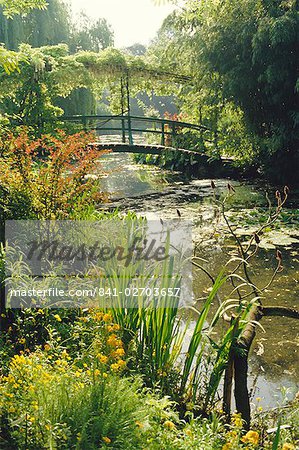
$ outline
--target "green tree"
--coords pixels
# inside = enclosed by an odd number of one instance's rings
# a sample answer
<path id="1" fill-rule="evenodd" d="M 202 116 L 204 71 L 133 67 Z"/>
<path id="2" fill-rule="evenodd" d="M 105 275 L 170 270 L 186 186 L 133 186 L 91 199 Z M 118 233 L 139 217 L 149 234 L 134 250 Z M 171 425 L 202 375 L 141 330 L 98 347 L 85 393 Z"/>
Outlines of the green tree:
<path id="1" fill-rule="evenodd" d="M 46 8 L 47 4 L 44 0 L 0 0 L 0 67 L 3 67 L 6 73 L 10 73 L 18 69 L 19 57 L 20 56 L 8 50 L 2 45 L 7 43 L 8 39 L 8 34 L 9 30 L 5 27 L 5 23 L 8 19 L 21 14 L 24 16 L 32 10 L 36 8 L 42 10 Z"/>
<path id="2" fill-rule="evenodd" d="M 99 52 L 99 51 L 111 46 L 112 47 L 114 43 L 114 34 L 110 26 L 105 19 L 101 18 L 95 21 L 89 18 L 85 13 L 81 13 L 78 20 L 73 24 L 72 35 L 70 39 L 70 51 L 74 53 L 81 50 Z"/>
<path id="3" fill-rule="evenodd" d="M 70 19 L 68 10 L 65 4 L 60 0 L 48 0 L 47 10 L 35 10 L 26 15 L 26 17 L 20 16 L 6 17 L 5 10 L 2 10 L 0 16 L 0 40 L 9 50 L 17 50 L 22 43 L 27 43 L 34 47 L 39 47 L 45 45 L 54 45 L 63 42 L 68 44 L 70 36 Z"/>
<path id="4" fill-rule="evenodd" d="M 0 14 L 0 42 L 4 43 L 7 49 L 12 50 L 17 50 L 22 43 L 27 43 L 36 48 L 48 45 L 53 45 L 61 43 L 67 43 L 74 54 L 77 50 L 85 50 L 97 52 L 109 46 L 113 46 L 113 33 L 110 28 L 105 19 L 100 19 L 93 21 L 83 14 L 78 24 L 72 24 L 67 6 L 62 0 L 48 0 L 48 4 L 47 9 L 42 11 L 36 10 L 30 12 L 26 17 L 22 16 L 7 17 L 3 9 Z M 60 98 L 53 102 L 63 108 L 67 114 L 91 114 L 95 113 L 96 107 L 96 102 L 93 93 L 88 89 L 82 87 L 71 93 L 68 98 Z M 17 63 L 16 55 L 9 53 L 4 48 L 0 50 L 0 63 L 3 58 L 11 62 L 4 67 L 8 71 L 15 70 Z M 18 110 L 18 102 L 13 106 L 11 99 L 7 99 L 4 109 L 15 114 Z M 22 111 L 28 119 L 28 115 L 25 107 Z M 32 89 L 31 82 L 26 88 Z M 28 70 L 24 68 L 24 69 L 28 76 Z M 39 98 L 43 97 L 39 94 Z"/>
<path id="5" fill-rule="evenodd" d="M 184 16 L 192 38 L 193 48 L 198 61 L 207 72 L 219 74 L 222 94 L 225 102 L 232 102 L 243 111 L 248 134 L 252 133 L 258 140 L 259 149 L 258 158 L 265 172 L 275 180 L 283 182 L 296 182 L 299 165 L 299 99 L 298 95 L 299 87 L 299 8 L 298 1 L 238 0 L 211 0 L 204 2 L 189 1 Z"/>
<path id="6" fill-rule="evenodd" d="M 25 14 L 36 8 L 39 9 L 45 9 L 47 6 L 47 2 L 44 0 L 0 0 L 0 4 L 4 9 L 4 13 L 6 17 L 11 17 L 18 14 Z"/>
<path id="7" fill-rule="evenodd" d="M 92 21 L 85 13 L 80 13 L 79 20 L 72 24 L 72 29 L 69 41 L 69 46 L 71 53 L 75 53 L 78 51 L 91 51 L 98 52 L 111 46 L 112 47 L 114 43 L 114 34 L 106 20 L 101 18 L 96 21 Z M 66 98 L 61 98 L 57 100 L 57 105 L 63 108 L 63 109 L 67 115 L 80 114 L 87 115 L 96 114 L 96 100 L 94 95 L 91 90 L 83 87 L 75 90 Z"/>

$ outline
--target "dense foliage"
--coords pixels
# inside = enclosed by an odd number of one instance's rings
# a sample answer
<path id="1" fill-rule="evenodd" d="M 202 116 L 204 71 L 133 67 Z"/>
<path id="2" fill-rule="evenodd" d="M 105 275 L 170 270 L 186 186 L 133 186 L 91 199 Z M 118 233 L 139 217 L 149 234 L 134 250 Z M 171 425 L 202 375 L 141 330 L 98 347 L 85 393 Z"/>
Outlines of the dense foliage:
<path id="1" fill-rule="evenodd" d="M 36 8 L 39 9 L 45 9 L 48 3 L 44 0 L 17 0 L 19 1 L 11 0 L 1 0 L 0 5 L 4 7 L 4 13 L 6 17 L 11 17 L 18 14 L 25 14 Z"/>
<path id="2" fill-rule="evenodd" d="M 8 53 L 6 49 L 17 51 L 22 43 L 26 43 L 35 48 L 63 43 L 68 45 L 71 53 L 75 53 L 80 50 L 94 51 L 96 52 L 113 45 L 113 32 L 105 19 L 92 20 L 83 13 L 74 21 L 71 16 L 68 5 L 60 0 L 49 0 L 47 3 L 47 9 L 42 11 L 34 10 L 27 15 L 8 17 L 5 10 L 0 10 L 0 41 L 5 45 L 5 49 L 1 47 L 0 64 L 3 59 L 2 54 L 6 54 L 6 62 L 5 69 L 10 72 L 17 68 L 18 54 Z M 74 114 L 78 113 L 87 114 L 91 114 L 95 113 L 96 107 L 95 97 L 89 89 L 77 89 L 65 99 L 60 98 L 53 102 L 63 108 L 67 114 Z M 80 109 L 77 108 L 74 102 L 80 105 Z M 6 63 L 10 60 L 10 66 Z M 31 33 L 34 28 L 35 32 Z"/>
<path id="3" fill-rule="evenodd" d="M 299 7 L 297 1 L 260 2 L 255 0 L 245 1 L 225 1 L 211 0 L 202 2 L 192 1 L 187 2 L 182 12 L 174 15 L 166 20 L 156 44 L 151 51 L 151 58 L 162 58 L 164 64 L 176 68 L 183 68 L 195 78 L 194 89 L 184 89 L 181 96 L 184 110 L 197 119 L 218 128 L 219 132 L 219 146 L 226 151 L 231 147 L 234 153 L 262 165 L 264 172 L 276 179 L 294 182 L 299 165 L 298 160 L 298 51 Z M 179 45 L 182 51 L 177 53 Z"/>

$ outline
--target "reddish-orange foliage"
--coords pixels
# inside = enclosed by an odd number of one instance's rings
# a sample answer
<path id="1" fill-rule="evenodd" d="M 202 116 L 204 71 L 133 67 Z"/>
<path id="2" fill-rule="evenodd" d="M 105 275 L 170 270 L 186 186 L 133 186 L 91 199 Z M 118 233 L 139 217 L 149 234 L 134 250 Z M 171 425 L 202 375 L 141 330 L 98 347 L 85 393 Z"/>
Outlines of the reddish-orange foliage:
<path id="1" fill-rule="evenodd" d="M 24 196 L 30 205 L 30 215 L 42 218 L 66 218 L 71 213 L 89 204 L 93 204 L 105 201 L 106 197 L 99 189 L 99 159 L 105 152 L 100 152 L 87 145 L 94 140 L 94 135 L 85 133 L 79 133 L 68 136 L 62 131 L 57 133 L 57 138 L 46 134 L 36 141 L 30 139 L 25 129 L 16 137 L 12 135 L 6 135 L 1 141 L 3 163 L 0 172 L 0 181 L 3 186 L 7 186 L 8 195 L 6 208 L 9 212 L 10 195 L 14 195 L 20 197 Z M 93 173 L 93 177 L 86 176 Z"/>

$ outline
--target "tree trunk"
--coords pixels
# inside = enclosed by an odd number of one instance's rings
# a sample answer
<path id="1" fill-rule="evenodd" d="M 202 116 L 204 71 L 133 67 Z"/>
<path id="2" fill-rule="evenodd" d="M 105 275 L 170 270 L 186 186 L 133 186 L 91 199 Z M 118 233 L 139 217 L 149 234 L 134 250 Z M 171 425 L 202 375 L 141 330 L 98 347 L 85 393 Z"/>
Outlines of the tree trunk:
<path id="1" fill-rule="evenodd" d="M 244 421 L 244 428 L 248 430 L 250 427 L 250 423 L 251 417 L 249 396 L 248 387 L 248 349 L 241 346 L 235 347 L 234 360 L 234 380 L 235 384 L 234 393 L 237 411 L 241 414 L 242 418 Z"/>

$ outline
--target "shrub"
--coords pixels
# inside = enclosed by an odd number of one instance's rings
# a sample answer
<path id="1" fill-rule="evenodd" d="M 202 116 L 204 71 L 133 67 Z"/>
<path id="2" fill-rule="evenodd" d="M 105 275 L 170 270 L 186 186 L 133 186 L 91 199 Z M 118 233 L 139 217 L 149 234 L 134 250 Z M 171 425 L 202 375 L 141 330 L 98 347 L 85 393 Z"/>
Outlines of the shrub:
<path id="1" fill-rule="evenodd" d="M 51 448 L 70 449 L 74 448 L 87 449 L 96 449 L 113 441 L 113 448 L 135 448 L 139 440 L 135 421 L 145 421 L 147 416 L 147 407 L 140 399 L 139 389 L 140 385 L 138 380 L 132 381 L 121 379 L 115 375 L 106 375 L 99 370 L 90 368 L 81 368 L 70 362 L 67 352 L 62 352 L 60 357 L 53 359 L 44 352 L 37 352 L 28 356 L 16 355 L 11 360 L 9 375 L 2 379 L 1 408 L 2 418 L 6 416 L 10 437 L 9 448 L 24 448 L 28 449 Z"/>
<path id="2" fill-rule="evenodd" d="M 69 218 L 77 212 L 106 199 L 105 195 L 100 192 L 98 172 L 93 178 L 87 176 L 98 171 L 98 160 L 102 153 L 93 150 L 88 144 L 94 139 L 92 135 L 84 133 L 79 133 L 69 136 L 62 132 L 58 132 L 56 137 L 46 135 L 37 140 L 31 140 L 26 130 L 22 129 L 18 136 L 6 135 L 1 138 L 1 153 L 2 158 L 0 172 L 0 213 L 1 221 L 9 219 L 37 218 L 50 219 L 62 219 Z"/>

